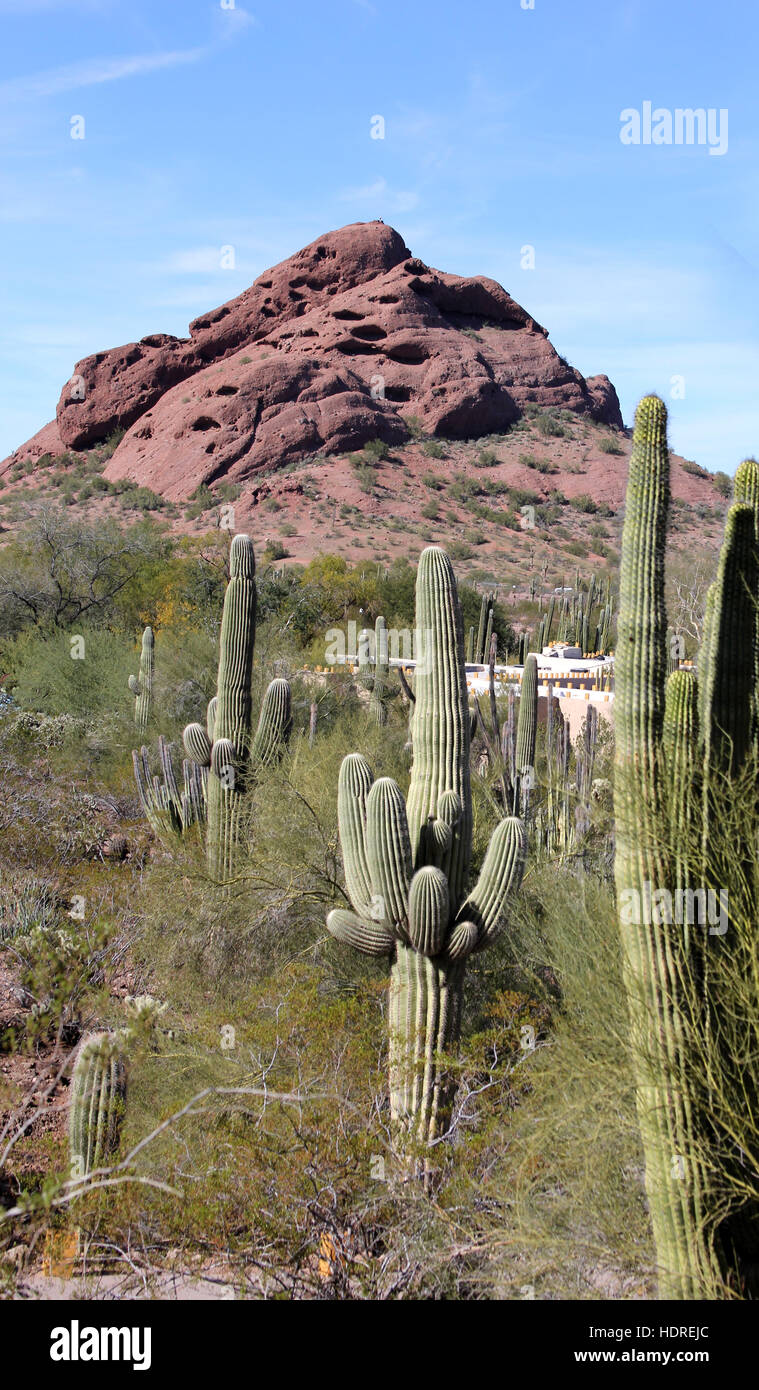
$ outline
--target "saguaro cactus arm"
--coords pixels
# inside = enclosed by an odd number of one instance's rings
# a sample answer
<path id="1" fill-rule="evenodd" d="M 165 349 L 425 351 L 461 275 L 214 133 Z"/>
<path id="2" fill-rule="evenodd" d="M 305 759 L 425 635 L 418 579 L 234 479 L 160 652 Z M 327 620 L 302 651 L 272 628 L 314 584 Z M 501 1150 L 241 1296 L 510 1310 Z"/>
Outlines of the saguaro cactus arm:
<path id="1" fill-rule="evenodd" d="M 288 681 L 282 678 L 277 678 L 270 683 L 264 695 L 258 724 L 251 748 L 251 761 L 255 764 L 266 766 L 277 760 L 283 753 L 289 736 L 292 722 L 291 711 L 291 689 Z"/>

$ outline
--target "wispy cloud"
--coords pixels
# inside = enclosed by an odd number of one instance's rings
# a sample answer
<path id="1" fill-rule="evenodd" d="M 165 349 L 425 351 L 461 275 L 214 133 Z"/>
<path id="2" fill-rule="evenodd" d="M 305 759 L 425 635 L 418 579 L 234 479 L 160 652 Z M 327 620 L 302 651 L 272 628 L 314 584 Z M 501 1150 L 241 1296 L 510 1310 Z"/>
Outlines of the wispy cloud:
<path id="1" fill-rule="evenodd" d="M 197 48 L 138 55 L 128 58 L 94 59 L 0 82 L 0 100 L 12 101 L 56 95 L 64 92 L 147 74 L 156 71 L 199 61 L 210 51 L 206 46 Z"/>
<path id="2" fill-rule="evenodd" d="M 48 97 L 83 88 L 150 74 L 154 72 L 202 61 L 244 30 L 259 23 L 249 11 L 237 6 L 218 16 L 217 38 L 211 43 L 187 49 L 168 50 L 117 58 L 95 58 L 0 82 L 0 101 L 10 102 Z M 30 0 L 38 8 L 56 9 L 70 6 L 75 0 Z M 13 0 L 0 0 L 0 12 L 10 5 L 13 10 Z M 102 8 L 100 0 L 90 0 L 89 8 Z"/>
<path id="3" fill-rule="evenodd" d="M 26 17 L 30 14 L 44 12 L 61 12 L 72 10 L 95 12 L 106 11 L 113 8 L 113 0 L 0 0 L 0 14 L 16 14 Z"/>
<path id="4" fill-rule="evenodd" d="M 197 247 L 174 252 L 162 263 L 160 269 L 169 274 L 212 274 L 225 268 L 222 264 L 222 249 L 220 245 Z"/>
<path id="5" fill-rule="evenodd" d="M 416 208 L 419 202 L 419 195 L 413 191 L 392 190 L 383 176 L 366 185 L 345 190 L 338 194 L 339 201 L 352 203 L 377 205 L 381 204 L 383 209 L 395 213 L 409 212 Z"/>

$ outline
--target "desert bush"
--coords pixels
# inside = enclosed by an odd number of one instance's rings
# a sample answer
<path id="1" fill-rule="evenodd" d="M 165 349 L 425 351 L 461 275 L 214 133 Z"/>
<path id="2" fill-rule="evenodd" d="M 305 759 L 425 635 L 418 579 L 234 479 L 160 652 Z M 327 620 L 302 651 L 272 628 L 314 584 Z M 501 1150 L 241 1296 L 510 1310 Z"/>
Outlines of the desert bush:
<path id="1" fill-rule="evenodd" d="M 32 631 L 22 634 L 7 652 L 7 659 L 15 677 L 14 696 L 23 709 L 53 715 L 87 719 L 128 709 L 127 680 L 135 662 L 131 644 L 123 635 L 82 625 L 69 633 L 61 631 L 49 636 Z"/>

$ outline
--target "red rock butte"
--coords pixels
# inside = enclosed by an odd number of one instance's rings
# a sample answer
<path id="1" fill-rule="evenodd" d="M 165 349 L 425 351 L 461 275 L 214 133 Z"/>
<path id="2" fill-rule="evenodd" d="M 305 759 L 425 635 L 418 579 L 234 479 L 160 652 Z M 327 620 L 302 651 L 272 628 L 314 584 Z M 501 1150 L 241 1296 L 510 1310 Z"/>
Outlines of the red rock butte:
<path id="1" fill-rule="evenodd" d="M 238 297 L 191 322 L 188 339 L 158 333 L 127 345 L 94 354 L 77 363 L 60 396 L 56 418 L 1 465 L 94 446 L 119 429 L 127 430 L 104 471 L 108 479 L 129 478 L 174 501 L 185 501 L 199 485 L 226 479 L 238 482 L 306 457 L 356 450 L 374 438 L 398 445 L 410 438 L 409 422 L 433 436 L 464 440 L 507 430 L 529 404 L 566 408 L 612 426 L 623 427 L 617 393 L 606 375 L 585 378 L 556 353 L 544 329 L 495 281 L 481 276 L 463 278 L 433 269 L 413 256 L 396 230 L 378 221 L 352 224 L 325 235 L 265 273 Z"/>

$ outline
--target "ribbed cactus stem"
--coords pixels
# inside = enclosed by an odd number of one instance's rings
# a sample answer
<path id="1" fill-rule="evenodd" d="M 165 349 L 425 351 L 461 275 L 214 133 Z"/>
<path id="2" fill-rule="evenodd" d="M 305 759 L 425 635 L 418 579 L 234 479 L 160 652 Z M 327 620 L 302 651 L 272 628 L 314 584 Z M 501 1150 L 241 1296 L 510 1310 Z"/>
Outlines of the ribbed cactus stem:
<path id="1" fill-rule="evenodd" d="M 742 461 L 737 468 L 734 480 L 734 502 L 739 503 L 746 503 L 753 507 L 758 526 L 759 526 L 759 461 L 753 458 L 749 458 Z"/>
<path id="2" fill-rule="evenodd" d="M 646 1165 L 646 1182 L 659 1268 L 660 1296 L 686 1299 L 702 1295 L 713 1268 L 702 1223 L 702 1179 L 688 1087 L 682 982 L 689 974 L 681 928 L 636 913 L 632 904 L 650 901 L 651 891 L 673 888 L 674 864 L 666 852 L 665 769 L 662 745 L 667 661 L 664 562 L 670 490 L 665 405 L 655 396 L 642 400 L 636 413 L 623 532 L 616 668 L 615 719 L 616 768 L 614 793 L 616 828 L 615 873 L 637 1088 L 637 1105 Z"/>
<path id="3" fill-rule="evenodd" d="M 716 580 L 710 592 L 708 646 L 698 670 L 703 687 L 702 710 L 705 763 L 707 771 L 735 774 L 740 770 L 753 744 L 752 718 L 746 717 L 756 698 L 757 646 L 757 594 L 759 590 L 759 563 L 753 507 L 747 503 L 735 503 L 728 513 Z"/>
<path id="4" fill-rule="evenodd" d="M 81 1178 L 105 1166 L 118 1146 L 126 1102 L 127 1072 L 123 1034 L 92 1033 L 85 1036 L 80 1046 L 71 1080 L 69 1099 L 69 1147 L 72 1178 Z"/>
<path id="5" fill-rule="evenodd" d="M 699 839 L 700 807 L 694 773 L 694 752 L 698 747 L 699 734 L 697 677 L 693 670 L 674 670 L 668 677 L 665 690 L 665 708 L 663 726 L 663 745 L 666 773 L 669 783 L 669 830 L 668 843 L 674 856 L 674 880 L 677 891 L 689 888 L 689 866 Z M 685 927 L 686 948 L 690 948 L 689 929 Z"/>
<path id="6" fill-rule="evenodd" d="M 291 708 L 291 689 L 288 681 L 283 678 L 276 678 L 268 686 L 263 699 L 258 725 L 253 739 L 251 751 L 251 761 L 262 766 L 268 766 L 277 761 L 284 751 L 289 735 L 292 723 Z"/>
<path id="7" fill-rule="evenodd" d="M 412 735 L 414 756 L 407 803 L 409 828 L 415 867 L 421 865 L 419 855 L 423 826 L 437 815 L 438 802 L 443 792 L 454 791 L 460 799 L 462 814 L 440 866 L 448 879 L 451 904 L 461 901 L 469 874 L 471 847 L 470 725 L 463 644 L 463 627 L 455 577 L 448 555 L 436 546 L 423 550 L 418 567 L 416 593 L 416 626 L 423 648 L 417 670 Z"/>
<path id="8" fill-rule="evenodd" d="M 483 651 L 481 661 L 485 662 L 489 661 L 490 657 L 493 630 L 494 608 L 492 599 L 489 603 Z"/>
<path id="9" fill-rule="evenodd" d="M 521 804 L 524 809 L 525 802 L 529 801 L 529 792 L 533 784 L 538 714 L 538 665 L 536 656 L 532 653 L 526 657 L 520 689 L 520 698 L 517 724 L 516 745 L 515 814 L 519 814 Z"/>
<path id="10" fill-rule="evenodd" d="M 154 635 L 151 627 L 147 626 L 144 630 L 142 639 L 139 672 L 139 677 L 130 676 L 128 681 L 129 689 L 135 696 L 135 724 L 141 734 L 146 730 L 151 713 L 154 673 Z"/>
<path id="11" fill-rule="evenodd" d="M 487 594 L 482 596 L 481 605 L 475 652 L 475 662 L 480 663 L 484 662 L 485 642 L 485 637 L 489 605 Z"/>

